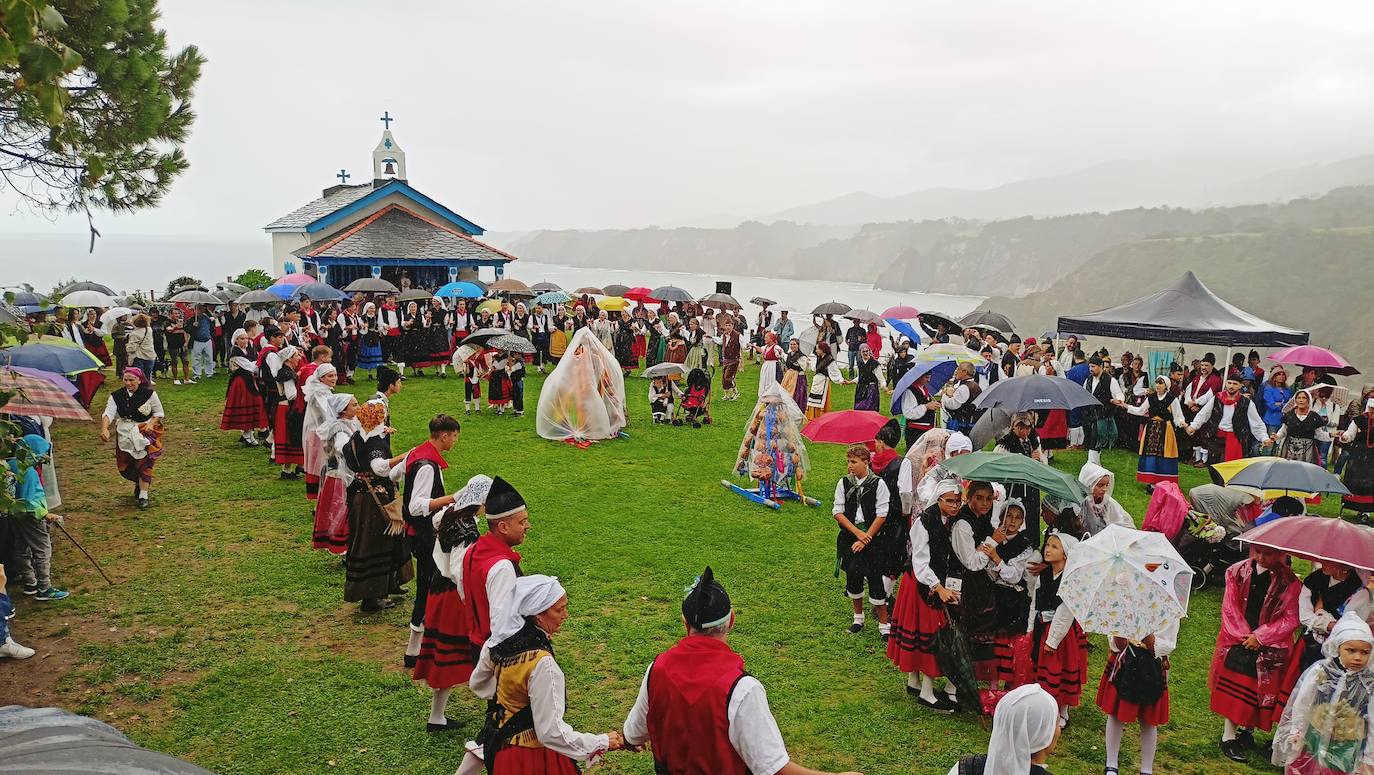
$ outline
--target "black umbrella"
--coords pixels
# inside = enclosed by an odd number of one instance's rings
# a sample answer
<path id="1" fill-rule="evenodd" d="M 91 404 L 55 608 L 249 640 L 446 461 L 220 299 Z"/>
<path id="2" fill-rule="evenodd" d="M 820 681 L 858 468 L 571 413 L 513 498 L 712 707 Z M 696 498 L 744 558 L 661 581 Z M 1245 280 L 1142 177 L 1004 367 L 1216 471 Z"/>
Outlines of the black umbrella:
<path id="1" fill-rule="evenodd" d="M 944 324 L 946 333 L 956 335 L 964 329 L 950 317 L 943 313 L 931 311 L 926 312 L 921 312 L 918 317 L 919 322 L 931 332 L 936 331 L 939 324 Z"/>
<path id="2" fill-rule="evenodd" d="M 969 326 L 986 335 L 991 334 L 997 342 L 1005 344 L 1008 340 L 1001 330 L 989 325 L 983 324 Z"/>
<path id="3" fill-rule="evenodd" d="M 630 291 L 632 287 L 622 284 L 613 284 L 604 286 L 603 291 L 603 295 L 621 297 L 626 293 Z"/>
<path id="4" fill-rule="evenodd" d="M 507 329 L 490 327 L 488 328 L 482 328 L 469 334 L 458 342 L 459 345 L 468 345 L 483 346 L 488 342 L 494 338 L 506 335 L 510 333 Z"/>
<path id="5" fill-rule="evenodd" d="M 656 301 L 672 303 L 681 302 L 690 302 L 694 301 L 694 297 L 686 291 L 680 288 L 673 286 L 663 286 L 652 291 L 651 298 Z"/>
<path id="6" fill-rule="evenodd" d="M 127 775 L 131 773 L 158 773 L 162 775 L 215 775 L 210 771 L 182 761 L 169 755 L 140 748 L 116 729 L 104 723 L 57 708 L 33 708 L 11 705 L 0 708 L 0 749 L 5 751 L 4 772 L 79 772 L 94 775 Z"/>
<path id="7" fill-rule="evenodd" d="M 400 290 L 393 284 L 380 278 L 368 277 L 363 277 L 352 282 L 343 288 L 344 291 L 351 293 L 355 292 L 372 293 L 396 293 Z"/>
<path id="8" fill-rule="evenodd" d="M 975 451 L 984 449 L 988 443 L 1001 437 L 1010 430 L 1012 411 L 1001 406 L 996 406 L 983 413 L 976 422 L 969 435 Z"/>
<path id="9" fill-rule="evenodd" d="M 741 306 L 735 298 L 729 294 L 719 293 L 713 293 L 703 297 L 699 302 L 703 306 L 737 310 L 741 309 Z"/>
<path id="10" fill-rule="evenodd" d="M 276 295 L 264 289 L 250 290 L 236 299 L 237 303 L 245 305 L 258 304 L 277 304 L 282 302 L 282 299 Z"/>
<path id="11" fill-rule="evenodd" d="M 965 316 L 960 322 L 965 327 L 974 327 L 989 326 L 1008 335 L 1014 331 L 1014 325 L 1006 316 L 993 311 L 980 309 L 972 312 Z"/>
<path id="12" fill-rule="evenodd" d="M 1062 409 L 1069 410 L 1084 407 L 1101 405 L 1098 399 L 1076 382 L 1060 376 L 1030 375 L 1001 380 L 983 392 L 976 401 L 976 406 L 980 408 L 1003 407 L 1011 411 Z"/>
<path id="13" fill-rule="evenodd" d="M 831 302 L 823 303 L 819 305 L 812 311 L 811 315 L 843 315 L 851 311 L 852 308 L 849 305 L 832 300 Z"/>
<path id="14" fill-rule="evenodd" d="M 762 306 L 770 306 L 778 303 L 765 297 L 757 296 L 750 299 L 751 304 Z"/>
<path id="15" fill-rule="evenodd" d="M 86 290 L 98 292 L 110 296 L 115 296 L 117 293 L 105 285 L 89 281 L 79 281 L 62 287 L 58 292 L 63 295 L 71 293 L 75 291 Z"/>
<path id="16" fill-rule="evenodd" d="M 558 284 L 546 281 L 534 284 L 531 289 L 538 292 L 555 291 L 563 291 L 562 287 Z"/>
<path id="17" fill-rule="evenodd" d="M 526 354 L 533 354 L 536 350 L 530 341 L 522 337 L 508 333 L 499 336 L 495 336 L 489 339 L 486 346 L 498 350 Z"/>
<path id="18" fill-rule="evenodd" d="M 1303 461 L 1274 458 L 1252 463 L 1235 474 L 1225 483 L 1229 486 L 1249 486 L 1264 490 L 1284 490 L 1306 493 L 1326 493 L 1349 494 L 1347 487 L 1334 475 L 1322 467 Z"/>

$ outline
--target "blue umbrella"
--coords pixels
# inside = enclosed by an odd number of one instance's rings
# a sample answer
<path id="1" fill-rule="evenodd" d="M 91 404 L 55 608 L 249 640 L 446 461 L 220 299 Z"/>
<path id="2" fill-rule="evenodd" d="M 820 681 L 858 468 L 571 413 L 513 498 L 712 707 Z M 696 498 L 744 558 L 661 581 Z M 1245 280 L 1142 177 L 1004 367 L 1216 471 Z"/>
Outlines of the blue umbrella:
<path id="1" fill-rule="evenodd" d="M 909 322 L 905 320 L 896 318 L 887 318 L 883 320 L 898 334 L 906 336 L 914 346 L 923 340 L 915 327 Z"/>
<path id="2" fill-rule="evenodd" d="M 465 281 L 459 281 L 446 284 L 435 291 L 434 296 L 442 298 L 456 298 L 475 299 L 483 296 L 483 289 L 474 283 Z"/>
<path id="3" fill-rule="evenodd" d="M 351 299 L 349 295 L 323 282 L 316 282 L 299 286 L 295 289 L 297 293 L 314 301 L 338 301 Z"/>
<path id="4" fill-rule="evenodd" d="M 909 394 L 909 390 L 920 378 L 928 373 L 931 375 L 928 392 L 933 393 L 937 391 L 952 377 L 957 366 L 957 362 L 952 359 L 946 360 L 920 362 L 905 373 L 894 388 L 890 412 L 895 415 L 903 412 L 903 398 Z"/>
<path id="5" fill-rule="evenodd" d="M 551 306 L 565 303 L 572 300 L 572 296 L 560 290 L 553 290 L 541 294 L 534 298 L 534 303 L 545 306 Z"/>
<path id="6" fill-rule="evenodd" d="M 22 289 L 8 289 L 3 292 L 6 297 L 12 294 L 12 298 L 6 299 L 9 303 L 22 308 L 32 307 L 38 309 L 43 308 L 47 301 L 34 292 Z"/>
<path id="7" fill-rule="evenodd" d="M 290 300 L 297 297 L 297 292 L 300 286 L 284 285 L 275 285 L 269 286 L 266 290 L 284 301 Z"/>
<path id="8" fill-rule="evenodd" d="M 98 369 L 102 363 L 84 348 L 43 344 L 26 344 L 0 350 L 0 365 L 9 365 L 20 366 L 52 373 L 68 375 Z"/>

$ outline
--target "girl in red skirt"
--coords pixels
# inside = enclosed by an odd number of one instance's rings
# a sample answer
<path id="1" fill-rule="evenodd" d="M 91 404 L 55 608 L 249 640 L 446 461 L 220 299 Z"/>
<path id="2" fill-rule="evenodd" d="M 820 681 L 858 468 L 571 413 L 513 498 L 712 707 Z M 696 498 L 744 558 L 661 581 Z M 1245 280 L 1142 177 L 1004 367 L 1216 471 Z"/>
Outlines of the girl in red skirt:
<path id="1" fill-rule="evenodd" d="M 345 394 L 329 394 L 324 400 L 326 415 L 329 419 L 313 431 L 321 445 L 325 460 L 319 493 L 316 503 L 312 548 L 326 550 L 335 555 L 344 554 L 347 550 L 349 534 L 348 505 L 347 491 L 353 477 L 343 458 L 343 451 L 353 433 L 361 428 L 355 418 L 359 408 L 355 396 Z"/>
<path id="2" fill-rule="evenodd" d="M 1111 652 L 1097 691 L 1096 704 L 1108 717 L 1106 725 L 1106 765 L 1104 775 L 1118 775 L 1119 755 L 1125 724 L 1139 722 L 1141 750 L 1138 772 L 1147 775 L 1152 772 L 1158 737 L 1158 728 L 1169 721 L 1170 714 L 1168 680 L 1170 666 L 1169 655 L 1176 647 L 1179 625 L 1177 620 L 1137 645 L 1122 638 L 1109 638 Z M 1116 667 L 1128 645 L 1132 649 L 1143 649 L 1156 659 L 1160 660 L 1164 678 L 1163 692 L 1154 702 L 1144 705 L 1121 699 L 1113 682 Z"/>
<path id="3" fill-rule="evenodd" d="M 493 479 L 481 474 L 471 477 L 466 486 L 454 494 L 454 503 L 435 512 L 432 518 L 435 534 L 433 558 L 438 573 L 433 575 L 426 602 L 423 637 L 413 674 L 413 680 L 426 682 L 433 694 L 427 729 L 434 733 L 451 727 L 445 713 L 452 688 L 467 683 L 474 667 L 477 650 L 470 640 L 469 608 L 459 594 L 457 586 L 462 577 L 462 561 L 468 547 L 475 543 L 479 535 L 475 519 L 481 512 Z"/>
<path id="4" fill-rule="evenodd" d="M 234 333 L 233 346 L 229 358 L 230 377 L 220 426 L 222 430 L 241 430 L 240 443 L 246 446 L 260 446 L 258 442 L 252 432 L 268 428 L 268 420 L 260 391 L 256 383 L 256 361 L 250 354 L 251 345 L 247 333 L 241 328 Z"/>
<path id="5" fill-rule="evenodd" d="M 1088 656 L 1086 635 L 1068 607 L 1062 604 L 1058 592 L 1061 576 L 1069 554 L 1079 541 L 1071 537 L 1054 533 L 1046 539 L 1044 551 L 1045 568 L 1039 574 L 1039 583 L 1034 595 L 1035 607 L 1032 629 L 1034 640 L 1032 655 L 1035 663 L 1036 681 L 1058 702 L 1061 728 L 1068 725 L 1068 708 L 1078 706 L 1087 675 Z"/>
<path id="6" fill-rule="evenodd" d="M 304 462 L 302 443 L 303 422 L 305 409 L 303 395 L 296 384 L 296 370 L 301 366 L 302 351 L 292 345 L 281 349 L 277 354 L 282 363 L 280 370 L 271 378 L 275 381 L 277 401 L 274 412 L 272 462 L 281 466 L 281 479 L 296 479 L 300 477 L 300 468 Z"/>
<path id="7" fill-rule="evenodd" d="M 944 582 L 957 563 L 950 538 L 950 523 L 962 506 L 962 498 L 957 479 L 940 481 L 936 489 L 935 503 L 913 519 L 909 534 L 912 553 L 910 566 L 902 573 L 892 614 L 890 633 L 887 644 L 887 656 L 899 669 L 907 674 L 907 692 L 916 696 L 918 704 L 938 713 L 953 713 L 957 706 L 952 699 L 952 683 L 938 698 L 934 690 L 932 678 L 943 676 L 935 656 L 935 634 L 949 624 L 944 606 L 955 604 L 958 595 L 944 586 Z"/>

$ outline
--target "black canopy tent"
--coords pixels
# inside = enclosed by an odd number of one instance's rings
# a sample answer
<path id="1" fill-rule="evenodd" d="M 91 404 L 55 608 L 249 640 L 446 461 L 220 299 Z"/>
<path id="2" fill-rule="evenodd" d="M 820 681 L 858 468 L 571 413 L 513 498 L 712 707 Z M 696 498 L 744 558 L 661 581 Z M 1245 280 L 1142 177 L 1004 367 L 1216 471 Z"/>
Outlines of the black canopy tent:
<path id="1" fill-rule="evenodd" d="M 1127 339 L 1224 346 L 1281 347 L 1308 344 L 1309 333 L 1283 327 L 1257 317 L 1226 302 L 1210 291 L 1190 270 L 1174 284 L 1157 292 L 1111 308 L 1081 315 L 1060 317 L 1057 324 L 1058 331 Z"/>

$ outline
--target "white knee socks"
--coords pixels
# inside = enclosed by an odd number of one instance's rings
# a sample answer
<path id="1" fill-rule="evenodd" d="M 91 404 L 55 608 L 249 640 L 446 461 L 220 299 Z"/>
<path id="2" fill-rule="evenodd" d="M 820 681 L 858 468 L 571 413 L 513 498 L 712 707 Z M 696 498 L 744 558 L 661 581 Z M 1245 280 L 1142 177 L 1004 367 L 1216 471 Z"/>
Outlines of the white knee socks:
<path id="1" fill-rule="evenodd" d="M 405 653 L 406 656 L 418 656 L 420 651 L 423 634 L 423 628 L 417 629 L 412 625 L 410 628 L 409 641 Z"/>
<path id="2" fill-rule="evenodd" d="M 1106 721 L 1105 737 L 1106 747 L 1106 758 L 1105 767 L 1117 770 L 1119 763 L 1119 755 L 1124 729 L 1124 723 L 1115 716 L 1109 715 Z"/>
<path id="3" fill-rule="evenodd" d="M 1231 741 L 1237 739 L 1238 733 L 1237 725 L 1232 721 L 1227 718 L 1224 722 L 1224 729 L 1222 737 L 1222 742 Z"/>
<path id="4" fill-rule="evenodd" d="M 440 690 L 434 690 L 431 705 L 430 715 L 428 721 L 432 724 L 446 724 L 446 718 L 445 714 L 448 701 L 452 689 L 442 689 Z"/>
<path id="5" fill-rule="evenodd" d="M 1141 750 L 1139 772 L 1145 775 L 1151 775 L 1158 737 L 1158 727 L 1142 724 L 1140 731 Z"/>

